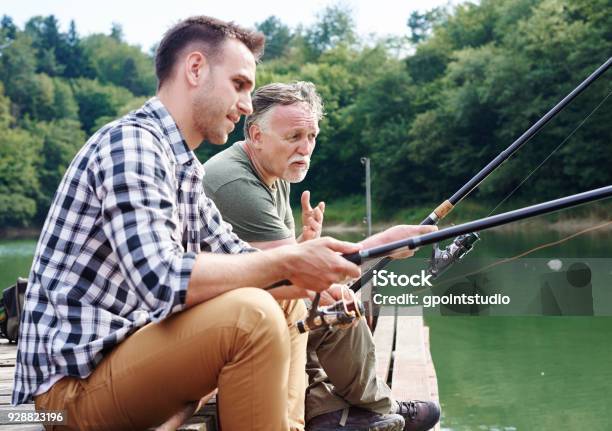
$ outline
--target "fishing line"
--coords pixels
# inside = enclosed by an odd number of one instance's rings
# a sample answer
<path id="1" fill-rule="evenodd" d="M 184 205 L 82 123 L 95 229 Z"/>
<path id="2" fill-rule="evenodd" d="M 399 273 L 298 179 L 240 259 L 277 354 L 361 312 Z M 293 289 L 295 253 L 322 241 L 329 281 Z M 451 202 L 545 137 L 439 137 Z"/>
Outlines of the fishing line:
<path id="1" fill-rule="evenodd" d="M 612 94 L 612 90 L 604 98 L 574 129 L 543 161 L 524 178 L 514 189 L 495 206 L 487 216 L 491 215 L 507 200 L 540 168 L 543 165 L 578 131 L 582 126 L 601 106 Z"/>
<path id="2" fill-rule="evenodd" d="M 436 284 L 436 287 L 445 284 L 487 271 L 497 266 L 508 263 L 528 255 L 536 251 L 544 249 L 561 244 L 580 235 L 599 229 L 612 224 L 612 219 L 601 224 L 587 228 L 556 241 L 541 245 L 523 252 L 515 256 L 497 261 L 483 267 L 475 271 L 465 274 L 456 276 L 447 280 L 445 280 L 438 284 Z"/>

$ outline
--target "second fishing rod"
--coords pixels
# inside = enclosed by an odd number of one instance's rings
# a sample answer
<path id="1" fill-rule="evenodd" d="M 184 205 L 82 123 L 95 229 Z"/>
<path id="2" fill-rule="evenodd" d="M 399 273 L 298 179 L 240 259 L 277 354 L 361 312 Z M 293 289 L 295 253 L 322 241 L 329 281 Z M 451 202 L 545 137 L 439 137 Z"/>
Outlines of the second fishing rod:
<path id="1" fill-rule="evenodd" d="M 541 215 L 612 197 L 612 185 L 599 188 L 553 200 L 476 220 L 455 226 L 448 227 L 440 230 L 396 241 L 367 249 L 351 254 L 342 255 L 344 258 L 358 265 L 370 259 L 387 256 L 393 253 L 410 250 L 451 238 L 457 235 L 465 235 Z M 298 331 L 302 332 L 327 327 L 348 325 L 356 319 L 360 318 L 365 312 L 365 308 L 355 297 L 352 291 L 347 301 L 343 298 L 331 306 L 320 308 L 318 306 L 320 294 L 316 294 L 315 299 L 306 319 L 297 322 Z"/>
<path id="2" fill-rule="evenodd" d="M 554 117 L 560 112 L 573 100 L 609 69 L 612 64 L 612 56 L 551 109 L 510 145 L 490 162 L 450 197 L 442 203 L 419 224 L 424 225 L 435 225 L 453 210 L 456 205 L 469 194 L 485 179 L 515 153 L 536 134 Z M 363 273 L 361 277 L 350 286 L 351 291 L 356 292 L 372 278 L 375 270 L 380 270 L 393 260 L 387 256 L 375 262 L 373 266 Z M 470 250 L 472 245 L 479 238 L 475 233 L 456 239 L 461 242 L 458 247 L 463 247 L 461 251 L 466 252 Z"/>

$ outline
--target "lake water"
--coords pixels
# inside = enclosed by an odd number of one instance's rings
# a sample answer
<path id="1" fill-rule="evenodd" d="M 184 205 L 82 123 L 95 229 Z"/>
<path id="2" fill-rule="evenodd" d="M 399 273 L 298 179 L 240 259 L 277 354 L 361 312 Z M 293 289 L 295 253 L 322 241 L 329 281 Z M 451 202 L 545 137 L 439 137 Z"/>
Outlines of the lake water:
<path id="1" fill-rule="evenodd" d="M 449 431 L 556 430 L 612 430 L 612 418 L 608 416 L 612 401 L 612 317 L 530 317 L 454 316 L 428 315 L 426 321 L 430 328 L 431 349 L 436 369 L 443 411 L 442 428 Z M 486 233 L 470 257 L 500 258 L 509 257 L 542 244 L 554 242 L 566 237 L 569 233 L 531 231 L 524 233 L 503 231 Z M 578 237 L 559 245 L 538 251 L 529 256 L 543 259 L 590 258 L 612 258 L 612 231 L 603 231 Z M 0 241 L 0 286 L 4 287 L 14 282 L 17 276 L 27 276 L 36 241 L 21 241 Z M 426 257 L 428 250 L 421 250 L 419 254 Z M 352 240 L 359 235 L 346 235 Z"/>

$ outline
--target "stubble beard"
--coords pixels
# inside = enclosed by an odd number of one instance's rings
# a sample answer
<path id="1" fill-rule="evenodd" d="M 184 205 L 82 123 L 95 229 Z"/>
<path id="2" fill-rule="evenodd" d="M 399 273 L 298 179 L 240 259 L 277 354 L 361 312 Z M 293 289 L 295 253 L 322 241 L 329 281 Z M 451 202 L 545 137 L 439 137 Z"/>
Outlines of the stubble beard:
<path id="1" fill-rule="evenodd" d="M 226 143 L 228 136 L 224 123 L 226 118 L 221 107 L 214 97 L 210 97 L 212 90 L 212 85 L 206 85 L 194 98 L 192 107 L 194 116 L 193 121 L 197 130 L 202 136 L 204 140 L 217 145 L 222 145 Z"/>

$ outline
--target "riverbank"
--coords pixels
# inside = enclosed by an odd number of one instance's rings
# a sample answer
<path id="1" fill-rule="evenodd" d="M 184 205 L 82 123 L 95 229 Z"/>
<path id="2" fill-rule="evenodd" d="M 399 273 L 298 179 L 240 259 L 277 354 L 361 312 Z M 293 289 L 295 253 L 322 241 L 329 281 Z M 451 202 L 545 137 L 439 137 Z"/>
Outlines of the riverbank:
<path id="1" fill-rule="evenodd" d="M 10 227 L 6 228 L 0 228 L 0 239 L 5 240 L 15 240 L 30 239 L 37 240 L 40 234 L 40 228 L 30 227 L 25 228 L 21 227 Z"/>
<path id="2" fill-rule="evenodd" d="M 553 231 L 564 233 L 576 232 L 592 228 L 597 231 L 603 230 L 607 231 L 612 230 L 612 202 L 601 202 L 576 208 L 532 219 L 495 228 L 495 230 L 512 232 L 536 230 Z M 365 206 L 361 197 L 351 197 L 344 199 L 326 203 L 324 230 L 326 234 L 337 235 L 366 233 L 367 229 L 365 222 Z M 417 224 L 426 217 L 437 204 L 420 205 L 409 208 L 403 208 L 392 211 L 382 211 L 373 207 L 373 232 L 378 232 L 397 224 Z M 462 202 L 457 208 L 448 215 L 440 225 L 446 226 L 459 224 L 488 216 L 492 209 L 488 206 L 471 202 Z M 7 240 L 33 239 L 37 240 L 40 234 L 40 228 L 32 227 L 10 227 L 0 229 L 0 239 Z M 496 210 L 495 214 L 525 206 L 518 205 L 513 207 L 507 206 Z M 298 232 L 301 215 L 300 211 L 293 211 Z"/>
<path id="3" fill-rule="evenodd" d="M 578 232 L 586 230 L 599 231 L 612 231 L 612 213 L 609 219 L 605 220 L 600 218 L 586 218 L 566 219 L 553 222 L 542 220 L 536 220 L 524 222 L 520 224 L 516 223 L 498 227 L 491 230 L 513 232 L 537 230 L 546 231 L 552 231 L 562 233 Z M 329 234 L 363 233 L 365 235 L 367 228 L 364 224 L 354 225 L 350 225 L 343 223 L 337 224 L 326 224 L 324 228 L 324 233 Z M 406 223 L 400 220 L 383 223 L 377 223 L 372 226 L 372 231 L 376 233 L 398 224 Z M 464 222 L 447 223 L 443 222 L 440 226 L 447 226 L 459 224 Z"/>
<path id="4" fill-rule="evenodd" d="M 594 204 L 575 208 L 495 228 L 494 230 L 512 232 L 538 230 L 566 233 L 576 232 L 588 229 L 612 231 L 612 202 L 599 202 Z M 353 197 L 333 202 L 327 202 L 325 214 L 325 232 L 329 234 L 364 233 L 368 230 L 365 221 L 365 206 L 362 199 Z M 432 209 L 438 205 L 433 203 L 429 205 L 421 205 L 384 212 L 373 208 L 373 232 L 377 232 L 397 224 L 416 224 L 428 216 Z M 455 225 L 486 217 L 490 215 L 492 207 L 478 203 L 466 201 L 462 203 L 444 219 L 440 226 Z M 529 205 L 519 204 L 512 206 L 506 205 L 495 210 L 494 215 Z M 299 212 L 294 212 L 294 216 L 298 225 L 301 216 Z"/>

